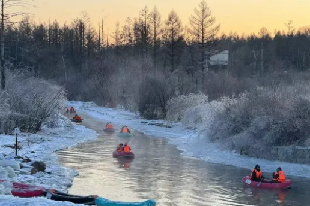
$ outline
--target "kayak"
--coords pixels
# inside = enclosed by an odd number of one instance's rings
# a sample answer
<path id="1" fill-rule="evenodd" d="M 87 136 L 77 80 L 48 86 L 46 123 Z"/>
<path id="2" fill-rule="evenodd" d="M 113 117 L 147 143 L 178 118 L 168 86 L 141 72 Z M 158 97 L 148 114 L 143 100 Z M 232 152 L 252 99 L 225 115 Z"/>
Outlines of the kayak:
<path id="1" fill-rule="evenodd" d="M 11 194 L 14 196 L 28 198 L 42 196 L 44 196 L 45 192 L 45 188 L 43 187 L 31 185 L 21 183 L 11 182 L 13 186 L 12 191 L 11 189 Z M 4 182 L 4 180 L 0 180 L 0 182 Z"/>
<path id="2" fill-rule="evenodd" d="M 121 157 L 134 158 L 135 156 L 133 152 L 117 152 L 116 149 L 113 153 L 113 157 L 118 158 L 116 157 Z"/>
<path id="3" fill-rule="evenodd" d="M 252 181 L 249 176 L 247 176 L 243 178 L 243 183 L 249 186 L 256 187 L 266 188 L 275 189 L 281 189 L 290 188 L 292 183 L 291 182 L 289 179 L 284 182 L 279 183 L 269 182 L 262 182 Z"/>
<path id="4" fill-rule="evenodd" d="M 95 202 L 97 206 L 156 206 L 156 202 L 153 200 L 148 200 L 144 202 L 118 202 L 112 201 L 101 197 L 97 197 L 99 198 L 96 198 Z"/>
<path id="5" fill-rule="evenodd" d="M 131 137 L 134 136 L 130 133 L 120 133 L 116 136 L 121 137 Z"/>
<path id="6" fill-rule="evenodd" d="M 48 190 L 47 193 L 46 198 L 55 201 L 60 201 L 65 202 L 63 201 L 70 202 L 77 204 L 90 205 L 95 205 L 95 198 L 96 200 L 97 196 L 83 196 L 73 195 L 65 193 L 59 192 L 61 191 L 53 190 Z"/>
<path id="7" fill-rule="evenodd" d="M 105 128 L 103 131 L 107 133 L 114 133 L 115 131 L 115 129 L 113 128 Z"/>

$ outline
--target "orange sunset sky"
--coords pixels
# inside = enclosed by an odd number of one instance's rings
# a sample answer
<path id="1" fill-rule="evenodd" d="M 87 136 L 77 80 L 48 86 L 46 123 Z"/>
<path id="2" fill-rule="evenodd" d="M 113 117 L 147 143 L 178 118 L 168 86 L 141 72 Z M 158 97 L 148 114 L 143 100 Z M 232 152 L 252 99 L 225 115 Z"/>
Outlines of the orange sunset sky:
<path id="1" fill-rule="evenodd" d="M 184 24 L 188 24 L 189 20 L 189 16 L 193 13 L 193 9 L 198 6 L 199 0 L 35 0 L 33 3 L 37 8 L 32 7 L 28 8 L 29 12 L 33 14 L 35 22 L 46 22 L 56 20 L 62 24 L 65 22 L 71 22 L 74 18 L 79 17 L 82 11 L 86 11 L 91 19 L 92 24 L 97 28 L 100 21 L 101 17 L 108 15 L 106 19 L 105 30 L 109 29 L 109 33 L 113 32 L 115 23 L 119 21 L 122 25 L 127 17 L 137 17 L 141 9 L 146 5 L 151 9 L 156 5 L 164 20 L 172 9 L 177 12 Z M 233 31 L 242 34 L 257 33 L 261 27 L 265 27 L 272 32 L 276 29 L 282 30 L 286 29 L 284 23 L 293 20 L 295 28 L 310 25 L 310 0 L 207 0 L 213 14 L 217 19 L 217 23 L 221 23 L 221 33 Z"/>

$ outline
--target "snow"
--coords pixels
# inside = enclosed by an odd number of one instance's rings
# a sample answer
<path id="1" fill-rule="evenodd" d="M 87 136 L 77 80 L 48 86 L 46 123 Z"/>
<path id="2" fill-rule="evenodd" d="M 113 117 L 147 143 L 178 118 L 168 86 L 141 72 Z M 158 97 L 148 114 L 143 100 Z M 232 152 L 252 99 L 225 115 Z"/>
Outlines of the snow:
<path id="1" fill-rule="evenodd" d="M 3 147 L 6 145 L 15 145 L 15 136 L 7 135 L 0 135 L 0 179 L 40 186 L 47 188 L 51 188 L 66 192 L 67 192 L 68 187 L 72 185 L 73 179 L 78 173 L 77 171 L 67 168 L 62 167 L 57 160 L 57 155 L 53 152 L 70 147 L 89 140 L 95 139 L 97 136 L 96 132 L 83 126 L 74 124 L 64 116 L 59 115 L 57 122 L 53 122 L 53 124 L 47 123 L 42 127 L 42 131 L 36 134 L 30 134 L 30 135 L 23 133 L 18 136 L 18 140 L 22 146 L 22 150 L 18 150 L 18 156 L 27 157 L 33 161 L 28 163 L 21 163 L 22 160 L 15 160 L 15 149 L 8 147 Z M 21 199 L 10 196 L 3 196 L 3 194 L 7 194 L 10 189 L 6 183 L 0 183 L 0 205 L 53 205 L 74 205 L 70 203 L 58 203 L 41 198 Z M 33 175 L 30 174 L 31 164 L 35 161 L 43 161 L 46 165 L 46 172 L 39 172 Z M 23 169 L 19 169 L 20 162 L 23 166 Z M 13 168 L 14 169 L 16 175 L 12 175 Z"/>
<path id="2" fill-rule="evenodd" d="M 74 206 L 72 205 L 78 206 L 78 204 L 74 204 L 69 202 L 57 202 L 49 200 L 45 198 L 40 197 L 38 198 L 17 198 L 12 196 L 4 195 L 0 195 L 0 205 L 7 206 Z"/>
<path id="3" fill-rule="evenodd" d="M 257 164 L 261 165 L 261 166 L 265 172 L 273 172 L 277 167 L 281 166 L 286 173 L 286 175 L 297 176 L 310 178 L 310 165 L 289 163 L 285 162 L 265 160 L 266 159 L 258 159 L 240 155 L 234 151 L 224 150 L 218 144 L 210 143 L 203 137 L 206 131 L 202 128 L 194 129 L 187 129 L 180 123 L 173 123 L 162 120 L 147 120 L 143 119 L 137 114 L 118 108 L 116 109 L 100 107 L 91 102 L 68 102 L 69 106 L 72 106 L 80 112 L 86 113 L 92 117 L 107 122 L 112 122 L 112 124 L 126 125 L 133 129 L 144 133 L 152 137 L 164 137 L 168 139 L 170 143 L 174 144 L 181 150 L 183 155 L 190 157 L 198 158 L 212 163 L 216 163 L 234 166 L 242 168 L 251 169 Z M 149 125 L 149 123 L 157 123 L 172 126 L 172 128 L 161 127 L 154 125 Z"/>

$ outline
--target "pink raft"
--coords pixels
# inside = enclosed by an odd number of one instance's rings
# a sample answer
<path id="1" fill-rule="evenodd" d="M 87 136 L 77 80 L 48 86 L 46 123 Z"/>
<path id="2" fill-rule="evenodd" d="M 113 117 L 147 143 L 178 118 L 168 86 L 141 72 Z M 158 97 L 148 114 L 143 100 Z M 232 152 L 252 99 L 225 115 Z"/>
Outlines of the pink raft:
<path id="1" fill-rule="evenodd" d="M 45 188 L 43 187 L 35 186 L 21 183 L 11 182 L 13 184 L 13 188 L 11 191 L 12 195 L 15 196 L 29 198 L 31 197 L 44 196 L 45 190 Z M 2 182 L 4 182 L 4 180 L 0 180 L 0 184 Z"/>
<path id="2" fill-rule="evenodd" d="M 133 152 L 117 152 L 116 149 L 113 153 L 113 157 L 115 158 L 119 157 L 134 158 L 135 156 Z"/>
<path id="3" fill-rule="evenodd" d="M 248 186 L 257 187 L 273 189 L 281 189 L 290 188 L 292 183 L 291 184 L 291 180 L 286 180 L 285 182 L 277 183 L 273 183 L 271 182 L 269 183 L 252 181 L 249 176 L 247 176 L 243 178 L 243 183 Z"/>

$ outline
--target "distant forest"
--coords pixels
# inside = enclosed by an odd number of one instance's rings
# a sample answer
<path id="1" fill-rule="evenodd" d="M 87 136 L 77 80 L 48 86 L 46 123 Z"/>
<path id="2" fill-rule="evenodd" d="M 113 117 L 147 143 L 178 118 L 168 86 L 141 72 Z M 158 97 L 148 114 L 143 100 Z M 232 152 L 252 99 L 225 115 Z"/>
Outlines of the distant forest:
<path id="1" fill-rule="evenodd" d="M 116 30 L 107 34 L 104 20 L 95 27 L 91 24 L 86 12 L 70 23 L 60 25 L 57 21 L 42 23 L 35 23 L 30 17 L 26 17 L 18 24 L 5 26 L 5 51 L 6 69 L 15 72 L 25 71 L 34 77 L 38 77 L 54 81 L 64 87 L 70 100 L 94 101 L 101 105 L 113 107 L 120 105 L 133 111 L 139 111 L 145 118 L 165 118 L 168 100 L 179 95 L 187 95 L 191 93 L 203 93 L 211 100 L 226 96 L 231 97 L 260 86 L 267 86 L 280 84 L 284 81 L 289 84 L 291 73 L 302 72 L 309 69 L 310 61 L 310 29 L 306 27 L 295 30 L 292 20 L 286 24 L 288 30 L 271 32 L 264 28 L 248 36 L 241 36 L 235 33 L 221 34 L 220 24 L 212 14 L 206 2 L 202 1 L 196 8 L 190 17 L 190 25 L 183 25 L 176 11 L 171 11 L 168 17 L 162 17 L 156 7 L 151 9 L 147 7 L 143 8 L 136 18 L 128 18 L 122 23 L 116 23 Z M 211 66 L 208 61 L 211 56 L 225 50 L 229 50 L 229 60 L 228 65 Z"/>

